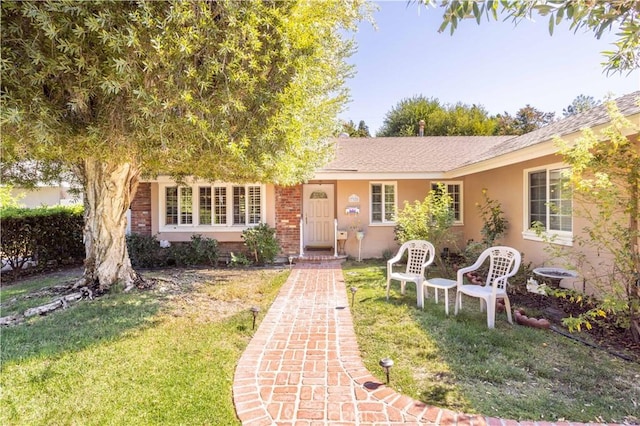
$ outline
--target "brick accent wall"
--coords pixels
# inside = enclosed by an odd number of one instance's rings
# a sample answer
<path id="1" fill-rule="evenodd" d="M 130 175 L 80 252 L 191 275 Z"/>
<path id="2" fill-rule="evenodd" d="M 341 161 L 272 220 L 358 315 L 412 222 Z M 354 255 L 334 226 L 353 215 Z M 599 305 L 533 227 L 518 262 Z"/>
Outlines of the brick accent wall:
<path id="1" fill-rule="evenodd" d="M 281 246 L 282 252 L 285 256 L 299 254 L 300 236 L 300 222 L 302 207 L 302 185 L 287 187 L 275 186 L 275 222 L 276 234 Z"/>
<path id="2" fill-rule="evenodd" d="M 136 234 L 150 236 L 152 231 L 151 224 L 151 183 L 140 183 L 135 196 L 130 206 L 131 212 L 131 233 Z"/>

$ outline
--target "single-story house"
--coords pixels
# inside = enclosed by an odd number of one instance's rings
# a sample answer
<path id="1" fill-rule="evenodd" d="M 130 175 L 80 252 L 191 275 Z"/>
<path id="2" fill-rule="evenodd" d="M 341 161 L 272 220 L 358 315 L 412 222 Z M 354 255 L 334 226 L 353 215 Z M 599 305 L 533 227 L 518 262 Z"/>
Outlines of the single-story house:
<path id="1" fill-rule="evenodd" d="M 50 206 L 82 204 L 83 200 L 82 191 L 66 182 L 61 182 L 57 184 L 45 184 L 39 183 L 33 188 L 12 187 L 11 192 L 11 196 L 18 200 L 18 205 L 28 208 L 35 208 L 45 206 Z"/>
<path id="2" fill-rule="evenodd" d="M 564 164 L 553 141 L 556 135 L 570 142 L 579 137 L 583 128 L 601 129 L 610 123 L 605 106 L 598 106 L 588 111 L 559 120 L 545 127 L 521 136 L 462 136 L 440 137 L 338 138 L 335 142 L 335 157 L 308 182 L 288 187 L 260 183 L 248 184 L 194 182 L 188 186 L 179 186 L 167 176 L 142 182 L 131 206 L 131 231 L 170 241 L 188 241 L 194 232 L 217 240 L 229 250 L 241 250 L 241 231 L 262 221 L 275 228 L 283 251 L 283 257 L 305 255 L 313 248 L 324 248 L 362 258 L 382 257 L 383 253 L 395 252 L 399 246 L 394 239 L 394 213 L 402 208 L 405 201 L 422 200 L 433 186 L 442 181 L 454 200 L 455 227 L 462 245 L 469 240 L 481 241 L 482 222 L 475 204 L 483 201 L 482 190 L 487 189 L 489 197 L 500 202 L 509 222 L 508 232 L 498 243 L 518 248 L 534 266 L 552 265 L 544 250 L 545 244 L 530 228 L 532 221 L 542 221 L 556 237 L 556 243 L 572 246 L 574 234 L 582 229 L 581 219 L 572 214 L 571 199 L 560 191 L 559 181 Z M 628 136 L 637 138 L 637 129 L 640 125 L 640 90 L 616 99 L 619 111 L 637 127 L 628 131 Z M 547 203 L 551 200 L 564 205 L 560 211 L 550 211 Z M 360 242 L 356 237 L 357 230 L 365 234 Z"/>

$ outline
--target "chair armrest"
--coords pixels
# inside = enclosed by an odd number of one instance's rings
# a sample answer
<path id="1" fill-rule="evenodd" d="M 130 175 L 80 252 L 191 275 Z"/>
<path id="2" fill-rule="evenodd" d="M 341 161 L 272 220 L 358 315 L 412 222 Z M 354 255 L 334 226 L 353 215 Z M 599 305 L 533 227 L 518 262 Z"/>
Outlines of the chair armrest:
<path id="1" fill-rule="evenodd" d="M 435 251 L 430 251 L 430 253 L 428 258 L 426 261 L 422 266 L 422 267 L 423 272 L 426 268 L 428 266 L 434 262 L 435 256 Z"/>

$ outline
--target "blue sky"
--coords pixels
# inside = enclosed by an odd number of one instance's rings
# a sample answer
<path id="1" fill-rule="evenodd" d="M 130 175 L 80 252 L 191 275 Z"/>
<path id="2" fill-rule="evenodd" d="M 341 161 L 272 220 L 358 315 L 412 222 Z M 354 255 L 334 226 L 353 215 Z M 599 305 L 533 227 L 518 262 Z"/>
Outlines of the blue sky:
<path id="1" fill-rule="evenodd" d="M 513 114 L 520 108 L 529 104 L 543 111 L 556 111 L 556 117 L 562 117 L 562 111 L 577 95 L 584 94 L 600 100 L 610 93 L 618 96 L 640 89 L 640 71 L 636 70 L 631 74 L 606 75 L 601 64 L 605 58 L 600 52 L 610 49 L 615 37 L 613 32 L 605 34 L 599 41 L 591 32 L 569 30 L 568 22 L 561 23 L 555 30 L 553 36 L 548 35 L 548 19 L 540 16 L 535 21 L 523 21 L 517 27 L 510 21 L 487 21 L 484 17 L 480 26 L 473 20 L 462 21 L 454 34 L 437 32 L 441 22 L 442 9 L 428 8 L 402 0 L 378 2 L 379 10 L 374 14 L 377 30 L 369 23 L 361 23 L 355 38 L 359 48 L 349 61 L 356 66 L 356 75 L 347 82 L 352 98 L 340 116 L 343 120 L 365 121 L 373 136 L 381 126 L 386 113 L 402 99 L 421 94 L 450 104 L 459 102 L 482 105 L 492 114 L 507 112 Z"/>

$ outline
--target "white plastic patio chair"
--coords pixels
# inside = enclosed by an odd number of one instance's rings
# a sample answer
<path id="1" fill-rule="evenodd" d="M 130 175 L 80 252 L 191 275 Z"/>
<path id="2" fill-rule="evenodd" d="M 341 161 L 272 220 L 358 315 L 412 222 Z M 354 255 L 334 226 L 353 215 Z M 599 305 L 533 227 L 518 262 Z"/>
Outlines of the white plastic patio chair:
<path id="1" fill-rule="evenodd" d="M 477 261 L 473 265 L 457 270 L 457 287 L 455 309 L 455 315 L 462 306 L 462 295 L 465 294 L 472 297 L 480 298 L 481 308 L 482 312 L 486 306 L 487 312 L 487 324 L 490 329 L 494 328 L 495 324 L 496 304 L 498 299 L 503 299 L 509 323 L 513 324 L 511 310 L 510 302 L 506 291 L 508 283 L 508 278 L 514 276 L 517 272 L 520 266 L 521 260 L 521 256 L 519 252 L 511 247 L 501 246 L 497 246 L 488 248 L 482 252 Z M 484 285 L 464 284 L 464 274 L 479 269 L 488 257 L 490 260 L 490 265 L 486 280 Z"/>
<path id="2" fill-rule="evenodd" d="M 412 240 L 402 244 L 396 256 L 391 259 L 387 262 L 387 279 L 386 298 L 389 299 L 390 285 L 391 280 L 395 280 L 400 281 L 401 290 L 401 294 L 405 295 L 405 287 L 407 282 L 416 283 L 417 303 L 418 307 L 423 308 L 424 302 L 424 291 L 423 286 L 425 268 L 433 262 L 435 255 L 435 248 L 430 242 L 422 240 Z M 401 261 L 405 252 L 407 252 L 407 262 L 405 272 L 393 272 L 393 265 Z"/>

